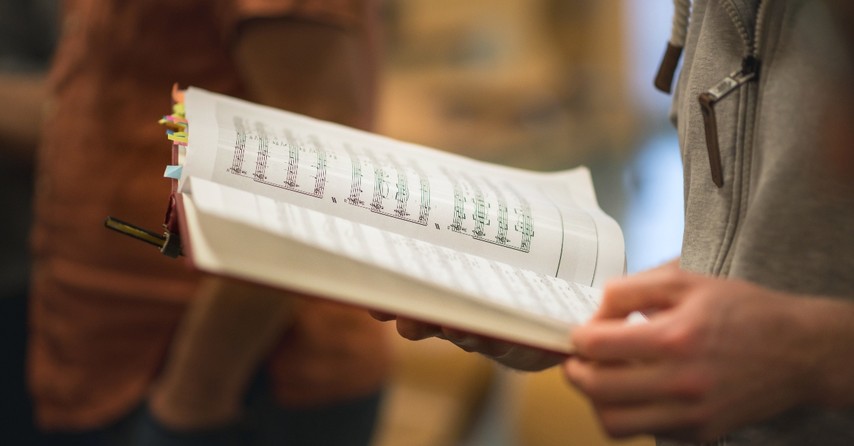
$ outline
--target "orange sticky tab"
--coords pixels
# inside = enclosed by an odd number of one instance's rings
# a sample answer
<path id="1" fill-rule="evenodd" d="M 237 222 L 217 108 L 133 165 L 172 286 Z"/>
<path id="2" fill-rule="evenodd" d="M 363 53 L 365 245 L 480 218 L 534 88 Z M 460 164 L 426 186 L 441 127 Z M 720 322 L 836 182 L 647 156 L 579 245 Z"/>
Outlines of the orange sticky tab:
<path id="1" fill-rule="evenodd" d="M 178 83 L 174 83 L 172 89 L 172 98 L 173 102 L 178 103 L 182 103 L 183 105 L 185 98 L 185 90 L 183 90 L 179 89 Z"/>

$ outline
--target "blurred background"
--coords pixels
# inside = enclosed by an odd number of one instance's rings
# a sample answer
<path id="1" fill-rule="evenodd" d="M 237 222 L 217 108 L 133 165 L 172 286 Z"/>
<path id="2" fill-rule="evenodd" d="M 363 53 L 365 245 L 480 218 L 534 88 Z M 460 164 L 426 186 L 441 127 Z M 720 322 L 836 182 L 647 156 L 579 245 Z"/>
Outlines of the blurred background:
<path id="1" fill-rule="evenodd" d="M 591 170 L 601 208 L 620 222 L 626 239 L 627 267 L 629 273 L 655 266 L 679 255 L 682 230 L 682 176 L 676 136 L 668 118 L 670 97 L 654 89 L 652 82 L 669 36 L 673 2 L 667 0 L 464 0 L 385 0 L 386 46 L 379 133 L 497 163 L 548 171 L 587 165 Z M 399 361 L 378 445 L 571 445 L 654 444 L 649 437 L 610 442 L 601 432 L 585 400 L 567 386 L 557 368 L 534 374 L 509 371 L 475 355 L 467 354 L 441 341 L 411 342 L 395 337 Z"/>
<path id="2" fill-rule="evenodd" d="M 45 97 L 44 80 L 57 38 L 57 0 L 0 0 L 0 206 L 3 210 L 0 220 L 0 316 L 0 426 L 4 435 L 0 442 L 32 445 L 35 440 L 35 433 L 29 413 L 31 404 L 25 390 L 24 365 L 26 332 L 26 297 L 28 293 L 29 263 L 27 236 L 31 222 L 31 205 L 33 190 L 34 153 L 40 127 L 40 118 Z"/>
<path id="3" fill-rule="evenodd" d="M 379 133 L 493 162 L 540 170 L 560 170 L 584 164 L 591 169 L 601 207 L 620 222 L 625 234 L 628 273 L 649 268 L 678 255 L 682 233 L 681 170 L 675 133 L 668 122 L 669 97 L 654 90 L 652 80 L 669 35 L 672 7 L 670 0 L 384 0 L 385 50 Z M 652 444 L 648 437 L 612 443 L 603 436 L 585 401 L 567 387 L 557 369 L 535 374 L 506 371 L 483 359 L 439 341 L 410 342 L 394 336 L 398 361 L 377 443 L 381 446 L 402 445 L 569 445 Z M 18 132 L 29 131 L 38 111 L 7 105 L 26 102 L 40 104 L 40 84 L 55 30 L 41 18 L 53 15 L 49 1 L 3 0 L 0 12 L 0 110 L 0 165 L 3 169 L 2 206 L 22 218 L 4 219 L 6 240 L 3 276 L 23 277 L 24 247 L 31 166 L 28 154 L 32 149 L 16 142 L 33 137 Z M 28 407 L 22 390 L 23 300 L 19 289 L 3 301 L 3 396 L 2 425 L 27 426 L 19 417 Z M 18 16 L 31 11 L 30 23 Z"/>

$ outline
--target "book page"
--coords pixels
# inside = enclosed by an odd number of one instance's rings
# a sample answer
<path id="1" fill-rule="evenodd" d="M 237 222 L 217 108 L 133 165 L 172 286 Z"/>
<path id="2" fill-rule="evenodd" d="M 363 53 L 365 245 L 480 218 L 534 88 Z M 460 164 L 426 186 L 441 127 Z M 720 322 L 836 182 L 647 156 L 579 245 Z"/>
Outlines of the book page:
<path id="1" fill-rule="evenodd" d="M 488 259 L 354 222 L 197 178 L 193 178 L 191 199 L 194 206 L 202 212 L 243 223 L 246 227 L 260 229 L 328 252 L 330 257 L 346 257 L 352 261 L 393 272 L 452 293 L 462 294 L 487 306 L 499 306 L 552 320 L 564 327 L 581 324 L 594 313 L 598 305 L 599 291 L 592 288 Z M 381 309 L 411 312 L 417 305 L 405 296 L 400 299 L 382 299 Z M 246 241 L 233 241 L 253 251 L 277 249 L 268 242 L 261 246 L 249 237 Z M 315 289 L 336 293 L 335 286 L 342 285 L 347 293 L 350 288 L 344 279 L 343 284 L 326 284 Z M 279 265 L 271 265 L 273 273 L 284 281 L 297 274 L 275 274 Z M 391 304 L 388 300 L 403 302 L 401 307 L 382 307 Z"/>
<path id="2" fill-rule="evenodd" d="M 588 172 L 584 168 L 558 173 L 537 173 L 489 164 L 341 126 L 191 88 L 187 93 L 186 106 L 190 137 L 179 190 L 187 189 L 186 178 L 194 176 L 362 224 L 537 272 L 589 285 L 622 272 L 622 236 L 617 225 L 598 208 Z"/>

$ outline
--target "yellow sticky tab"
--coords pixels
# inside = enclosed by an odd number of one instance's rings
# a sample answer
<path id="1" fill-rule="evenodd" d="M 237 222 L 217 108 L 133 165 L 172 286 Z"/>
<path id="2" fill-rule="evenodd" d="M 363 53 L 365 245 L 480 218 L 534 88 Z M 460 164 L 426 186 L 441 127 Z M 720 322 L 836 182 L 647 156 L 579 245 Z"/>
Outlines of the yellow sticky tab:
<path id="1" fill-rule="evenodd" d="M 183 132 L 170 132 L 172 133 L 167 133 L 167 138 L 170 140 L 177 142 L 184 142 L 184 143 L 188 142 L 187 134 Z"/>

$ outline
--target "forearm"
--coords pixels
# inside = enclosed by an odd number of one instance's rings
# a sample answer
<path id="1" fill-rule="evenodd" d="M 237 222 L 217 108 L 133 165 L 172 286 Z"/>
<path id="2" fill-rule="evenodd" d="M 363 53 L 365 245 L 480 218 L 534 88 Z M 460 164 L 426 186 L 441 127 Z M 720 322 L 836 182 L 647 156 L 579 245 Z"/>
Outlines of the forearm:
<path id="1" fill-rule="evenodd" d="M 204 428 L 224 424 L 234 419 L 239 412 L 239 404 L 260 363 L 278 340 L 292 317 L 292 300 L 275 291 L 215 278 L 208 278 L 203 281 L 174 339 L 171 351 L 163 371 L 154 387 L 150 402 L 151 409 L 156 418 L 168 427 L 179 430 Z"/>

